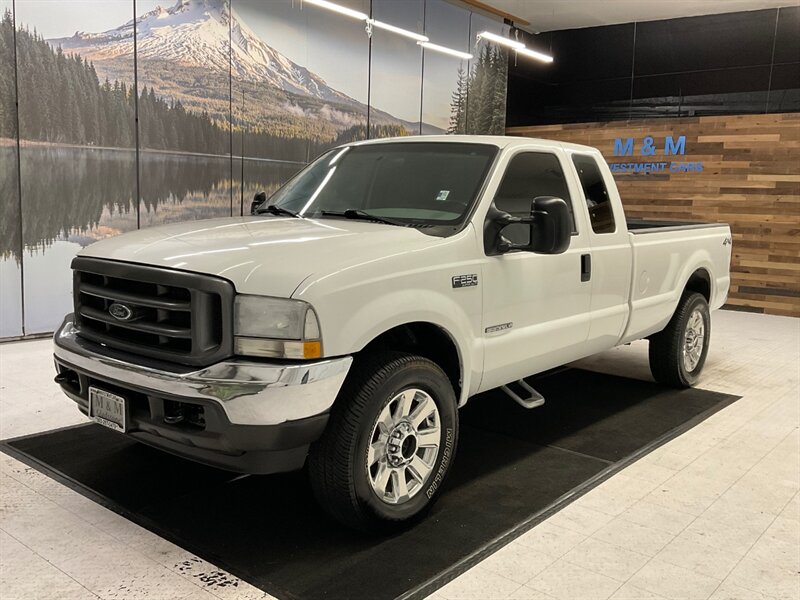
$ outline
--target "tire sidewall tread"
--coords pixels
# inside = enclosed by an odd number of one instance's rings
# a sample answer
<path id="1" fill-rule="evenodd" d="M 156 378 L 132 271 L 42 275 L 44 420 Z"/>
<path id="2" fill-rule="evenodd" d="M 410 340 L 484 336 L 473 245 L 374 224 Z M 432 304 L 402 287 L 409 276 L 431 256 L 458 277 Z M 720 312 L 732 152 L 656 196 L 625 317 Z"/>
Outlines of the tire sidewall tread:
<path id="1" fill-rule="evenodd" d="M 333 407 L 328 425 L 320 438 L 310 449 L 308 465 L 311 485 L 318 502 L 324 510 L 336 519 L 360 531 L 381 533 L 421 517 L 438 497 L 444 480 L 451 467 L 458 440 L 458 419 L 456 398 L 450 381 L 438 365 L 425 357 L 395 352 L 386 352 L 371 356 L 357 357 Z M 410 387 L 417 387 L 431 394 L 439 410 L 442 432 L 440 451 L 424 489 L 403 505 L 391 505 L 383 502 L 374 493 L 369 483 L 364 463 L 367 445 L 378 415 L 387 401 L 399 391 Z"/>
<path id="2" fill-rule="evenodd" d="M 695 292 L 685 292 L 667 326 L 660 332 L 650 337 L 649 348 L 649 359 L 652 375 L 657 382 L 677 388 L 684 388 L 691 387 L 696 384 L 704 366 L 709 348 L 711 328 L 710 311 L 705 297 Z M 687 323 L 693 311 L 700 308 L 704 323 L 704 342 L 702 352 L 698 363 L 694 370 L 689 372 L 684 368 L 682 353 L 685 342 L 685 336 Z"/>

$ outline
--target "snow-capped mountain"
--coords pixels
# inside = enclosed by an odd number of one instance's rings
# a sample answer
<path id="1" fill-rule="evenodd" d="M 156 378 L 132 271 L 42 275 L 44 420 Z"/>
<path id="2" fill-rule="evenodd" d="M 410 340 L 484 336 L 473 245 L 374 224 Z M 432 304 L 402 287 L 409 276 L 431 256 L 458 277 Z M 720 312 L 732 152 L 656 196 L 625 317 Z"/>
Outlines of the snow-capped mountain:
<path id="1" fill-rule="evenodd" d="M 328 86 L 322 78 L 290 60 L 260 39 L 222 0 L 178 0 L 175 5 L 167 9 L 159 7 L 136 18 L 136 37 L 139 61 L 151 59 L 214 73 L 227 73 L 230 67 L 235 80 L 267 83 L 283 91 L 343 104 L 358 105 L 358 101 Z M 133 20 L 119 27 L 100 33 L 76 32 L 72 37 L 47 40 L 52 46 L 60 46 L 66 51 L 78 53 L 96 63 L 133 55 Z M 231 48 L 229 65 L 229 43 Z"/>

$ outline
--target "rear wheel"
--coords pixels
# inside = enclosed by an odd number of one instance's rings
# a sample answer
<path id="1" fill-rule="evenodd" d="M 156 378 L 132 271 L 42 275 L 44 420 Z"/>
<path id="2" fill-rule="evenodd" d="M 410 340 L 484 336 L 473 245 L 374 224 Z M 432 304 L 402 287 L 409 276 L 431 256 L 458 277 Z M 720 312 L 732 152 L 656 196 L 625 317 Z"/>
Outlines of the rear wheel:
<path id="1" fill-rule="evenodd" d="M 388 353 L 371 359 L 358 358 L 333 408 L 328 426 L 320 440 L 312 446 L 309 458 L 309 472 L 312 488 L 321 507 L 339 521 L 364 532 L 383 531 L 418 517 L 427 510 L 440 493 L 442 483 L 451 465 L 457 442 L 457 419 L 456 398 L 450 381 L 439 366 L 424 357 L 397 353 Z"/>
<path id="2" fill-rule="evenodd" d="M 700 293 L 688 292 L 683 295 L 672 318 L 664 330 L 650 337 L 649 348 L 649 358 L 652 375 L 657 382 L 679 388 L 691 387 L 696 383 L 703 368 L 708 351 L 710 338 L 710 312 L 705 298 Z"/>

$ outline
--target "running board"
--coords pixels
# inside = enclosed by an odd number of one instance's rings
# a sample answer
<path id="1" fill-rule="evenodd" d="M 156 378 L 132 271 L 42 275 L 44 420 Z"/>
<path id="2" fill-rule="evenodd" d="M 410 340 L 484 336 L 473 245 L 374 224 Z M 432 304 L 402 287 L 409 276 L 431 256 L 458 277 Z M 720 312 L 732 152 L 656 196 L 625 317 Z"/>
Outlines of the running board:
<path id="1" fill-rule="evenodd" d="M 504 392 L 520 405 L 528 410 L 542 406 L 545 402 L 545 398 L 522 379 L 512 384 L 504 385 L 500 387 Z M 530 395 L 524 398 L 510 387 L 512 385 L 520 386 L 524 395 L 526 393 Z"/>

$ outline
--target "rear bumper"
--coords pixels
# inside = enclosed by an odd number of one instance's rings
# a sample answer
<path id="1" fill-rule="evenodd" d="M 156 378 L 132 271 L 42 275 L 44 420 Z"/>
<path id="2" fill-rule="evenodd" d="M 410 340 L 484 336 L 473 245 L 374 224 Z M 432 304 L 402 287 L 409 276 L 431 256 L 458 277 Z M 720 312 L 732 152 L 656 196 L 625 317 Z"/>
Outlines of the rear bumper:
<path id="1" fill-rule="evenodd" d="M 54 357 L 62 389 L 88 415 L 88 388 L 95 386 L 123 396 L 127 407 L 127 434 L 143 442 L 181 456 L 214 466 L 247 473 L 267 473 L 292 470 L 302 467 L 310 444 L 319 438 L 327 423 L 329 412 L 353 360 L 349 357 L 305 363 L 262 362 L 231 359 L 200 369 L 155 363 L 144 360 L 134 363 L 127 357 L 78 336 L 70 314 L 54 336 Z M 164 418 L 178 413 L 192 414 L 192 418 L 176 423 Z"/>

